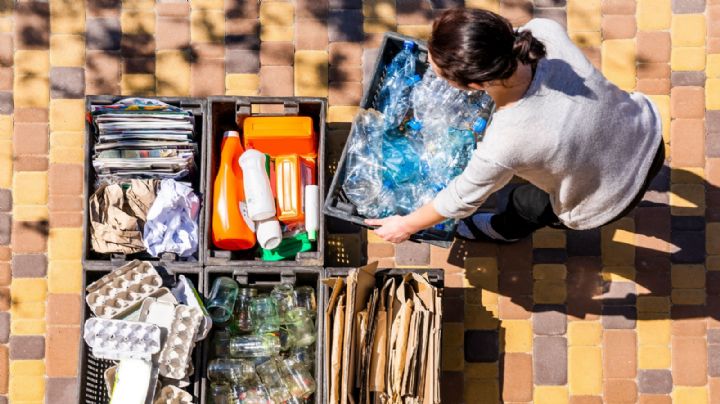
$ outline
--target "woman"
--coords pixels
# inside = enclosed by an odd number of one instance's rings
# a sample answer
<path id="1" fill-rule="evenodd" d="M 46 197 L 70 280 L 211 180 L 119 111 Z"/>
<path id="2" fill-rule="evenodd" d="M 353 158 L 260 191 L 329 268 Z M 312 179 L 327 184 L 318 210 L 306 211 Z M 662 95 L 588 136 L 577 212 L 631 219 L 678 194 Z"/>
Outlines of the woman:
<path id="1" fill-rule="evenodd" d="M 464 238 L 509 242 L 518 240 L 545 226 L 583 230 L 598 227 L 621 218 L 637 205 L 664 161 L 661 120 L 658 110 L 648 98 L 639 93 L 628 94 L 615 86 L 602 76 L 568 37 L 563 27 L 551 20 L 534 19 L 516 32 L 505 18 L 485 10 L 454 9 L 442 13 L 435 22 L 428 46 L 433 69 L 456 87 L 468 90 L 485 90 L 494 100 L 497 107 L 493 119 L 464 172 L 456 178 L 429 203 L 408 215 L 366 220 L 367 225 L 380 226 L 374 232 L 388 242 L 403 242 L 412 234 L 450 218 L 465 218 L 458 228 L 458 235 Z M 498 213 L 474 213 L 488 197 L 508 183 L 515 174 L 531 183 L 512 190 L 506 206 Z"/>

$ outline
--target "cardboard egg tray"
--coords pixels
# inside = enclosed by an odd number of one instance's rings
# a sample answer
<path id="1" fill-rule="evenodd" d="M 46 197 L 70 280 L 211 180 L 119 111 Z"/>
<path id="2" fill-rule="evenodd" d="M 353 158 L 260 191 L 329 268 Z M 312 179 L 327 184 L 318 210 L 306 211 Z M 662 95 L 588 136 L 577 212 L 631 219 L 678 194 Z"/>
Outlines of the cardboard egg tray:
<path id="1" fill-rule="evenodd" d="M 86 301 L 91 311 L 97 316 L 103 318 L 120 318 L 134 311 L 146 297 L 161 295 L 169 292 L 166 288 L 162 288 L 162 279 L 151 263 L 135 260 L 104 276 L 86 287 Z"/>
<path id="2" fill-rule="evenodd" d="M 203 320 L 203 314 L 199 309 L 184 305 L 177 305 L 174 309 L 174 314 L 172 321 L 163 349 L 160 353 L 158 361 L 160 375 L 172 379 L 184 379 L 188 374 L 188 365 L 191 361 L 192 353 L 195 343 L 195 337 Z"/>
<path id="3" fill-rule="evenodd" d="M 159 327 L 153 324 L 120 320 L 104 319 L 96 317 L 86 320 L 84 328 L 84 339 L 91 348 L 95 357 L 113 360 L 127 359 L 139 359 L 151 361 L 153 355 L 160 351 L 161 332 Z"/>
<path id="4" fill-rule="evenodd" d="M 154 402 L 154 404 L 193 404 L 193 398 L 191 394 L 177 387 L 170 385 L 161 388 L 158 398 Z"/>

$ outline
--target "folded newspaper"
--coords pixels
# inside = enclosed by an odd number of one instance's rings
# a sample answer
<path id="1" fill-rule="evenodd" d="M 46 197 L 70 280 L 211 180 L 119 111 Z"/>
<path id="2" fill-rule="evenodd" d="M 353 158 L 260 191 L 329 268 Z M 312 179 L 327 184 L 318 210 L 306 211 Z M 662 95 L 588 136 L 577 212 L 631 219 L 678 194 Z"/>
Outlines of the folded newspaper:
<path id="1" fill-rule="evenodd" d="M 129 178 L 183 179 L 196 169 L 195 160 L 198 150 L 194 137 L 194 116 L 188 111 L 153 99 L 135 98 L 128 98 L 111 105 L 92 106 L 91 115 L 96 137 L 93 159 L 93 166 L 97 174 L 99 183 L 106 183 Z"/>

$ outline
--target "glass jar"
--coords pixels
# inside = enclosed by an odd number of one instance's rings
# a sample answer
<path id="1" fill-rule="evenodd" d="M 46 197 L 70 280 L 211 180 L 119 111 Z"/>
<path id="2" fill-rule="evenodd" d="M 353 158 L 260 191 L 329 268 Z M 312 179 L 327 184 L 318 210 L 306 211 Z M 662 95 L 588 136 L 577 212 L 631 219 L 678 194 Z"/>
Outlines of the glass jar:
<path id="1" fill-rule="evenodd" d="M 316 382 L 309 370 L 300 362 L 292 358 L 286 358 L 281 361 L 280 370 L 286 382 L 291 388 L 291 392 L 294 397 L 302 399 L 307 399 L 316 391 Z"/>
<path id="2" fill-rule="evenodd" d="M 280 342 L 278 336 L 271 334 L 265 334 L 261 335 L 249 335 L 234 337 L 229 340 L 228 349 L 230 356 L 234 358 L 246 358 L 269 357 L 278 355 L 280 351 Z"/>
<path id="3" fill-rule="evenodd" d="M 288 357 L 300 362 L 305 365 L 308 370 L 312 372 L 315 366 L 315 352 L 314 345 L 310 345 L 303 347 L 296 347 L 288 352 Z"/>
<path id="4" fill-rule="evenodd" d="M 252 332 L 254 328 L 253 318 L 251 314 L 251 303 L 253 299 L 259 295 L 257 289 L 251 288 L 240 288 L 235 306 L 234 315 L 235 328 L 240 332 L 245 333 Z"/>
<path id="5" fill-rule="evenodd" d="M 219 277 L 214 282 L 207 303 L 206 308 L 215 325 L 220 325 L 225 324 L 231 319 L 238 294 L 239 287 L 237 283 L 234 279 L 227 277 Z"/>
<path id="6" fill-rule="evenodd" d="M 219 358 L 209 362 L 207 366 L 207 376 L 210 381 L 217 384 L 223 384 L 240 385 L 255 377 L 255 368 L 252 362 L 241 359 Z"/>
<path id="7" fill-rule="evenodd" d="M 277 332 L 279 330 L 280 320 L 277 309 L 276 304 L 274 299 L 267 295 L 261 295 L 251 300 L 251 316 L 254 320 L 254 330 L 256 334 L 260 334 Z"/>
<path id="8" fill-rule="evenodd" d="M 289 283 L 282 283 L 274 287 L 270 294 L 274 301 L 275 301 L 278 313 L 281 323 L 284 323 L 286 319 L 286 314 L 295 307 L 295 302 L 293 285 Z"/>
<path id="9" fill-rule="evenodd" d="M 292 337 L 293 342 L 296 347 L 304 347 L 313 344 L 316 340 L 316 332 L 313 320 L 306 308 L 295 308 L 287 313 L 287 328 Z"/>
<path id="10" fill-rule="evenodd" d="M 237 391 L 232 385 L 226 384 L 222 384 L 210 383 L 210 390 L 208 394 L 210 400 L 210 404 L 240 404 L 239 396 Z"/>
<path id="11" fill-rule="evenodd" d="M 302 286 L 294 289 L 294 303 L 295 307 L 307 309 L 313 319 L 316 317 L 317 310 L 317 306 L 314 288 L 307 286 Z"/>
<path id="12" fill-rule="evenodd" d="M 277 362 L 275 359 L 271 359 L 255 367 L 257 372 L 257 373 L 268 391 L 271 398 L 274 402 L 283 403 L 291 399 L 292 396 L 279 370 Z"/>

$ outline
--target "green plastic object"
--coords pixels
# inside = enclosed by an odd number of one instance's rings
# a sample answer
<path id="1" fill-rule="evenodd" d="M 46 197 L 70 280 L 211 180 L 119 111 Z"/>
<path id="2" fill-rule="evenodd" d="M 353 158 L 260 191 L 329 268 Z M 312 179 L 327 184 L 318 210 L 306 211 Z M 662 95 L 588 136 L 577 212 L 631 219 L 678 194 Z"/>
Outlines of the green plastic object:
<path id="1" fill-rule="evenodd" d="M 298 252 L 303 252 L 310 251 L 312 247 L 312 242 L 309 240 L 307 232 L 302 232 L 292 237 L 283 239 L 278 247 L 271 250 L 261 249 L 261 259 L 265 261 L 277 261 L 294 258 Z"/>

